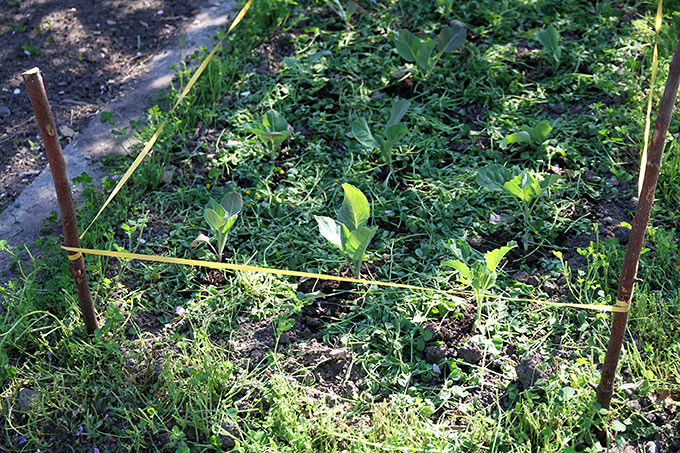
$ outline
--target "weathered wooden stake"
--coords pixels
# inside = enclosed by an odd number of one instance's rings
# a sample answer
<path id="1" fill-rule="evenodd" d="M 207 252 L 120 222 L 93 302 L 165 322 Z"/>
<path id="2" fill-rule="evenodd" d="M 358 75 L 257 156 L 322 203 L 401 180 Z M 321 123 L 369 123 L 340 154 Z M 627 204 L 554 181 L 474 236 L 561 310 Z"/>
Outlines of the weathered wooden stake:
<path id="1" fill-rule="evenodd" d="M 22 74 L 32 105 L 45 147 L 58 201 L 61 214 L 65 245 L 73 247 L 80 247 L 75 211 L 70 183 L 52 112 L 49 104 L 39 68 L 33 68 Z M 84 260 L 81 254 L 77 253 L 69 255 L 70 268 L 76 285 L 79 303 L 88 334 L 93 333 L 98 327 L 95 310 L 89 288 Z"/>
<path id="2" fill-rule="evenodd" d="M 670 64 L 669 74 L 659 109 L 651 142 L 643 183 L 621 272 L 617 300 L 620 305 L 631 304 L 634 285 L 637 281 L 637 272 L 641 252 L 654 198 L 655 191 L 660 171 L 664 145 L 680 82 L 680 41 Z M 603 408 L 609 409 L 614 390 L 615 375 L 625 333 L 628 317 L 628 312 L 615 312 L 610 339 L 601 373 L 600 382 L 596 389 L 597 400 Z M 604 440 L 602 435 L 599 440 Z"/>

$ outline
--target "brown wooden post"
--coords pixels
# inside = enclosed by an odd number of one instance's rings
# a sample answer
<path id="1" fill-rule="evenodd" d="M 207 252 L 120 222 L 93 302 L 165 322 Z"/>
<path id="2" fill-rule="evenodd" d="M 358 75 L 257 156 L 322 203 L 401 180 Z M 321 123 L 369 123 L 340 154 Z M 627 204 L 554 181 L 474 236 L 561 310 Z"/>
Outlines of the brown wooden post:
<path id="1" fill-rule="evenodd" d="M 638 282 L 637 275 L 638 265 L 646 231 L 650 217 L 656 187 L 660 171 L 664 145 L 678 91 L 680 80 L 680 43 L 679 41 L 670 65 L 669 73 L 659 109 L 651 142 L 643 183 L 621 272 L 617 300 L 619 305 L 630 306 L 633 293 L 634 283 Z M 601 373 L 600 382 L 596 389 L 598 403 L 604 408 L 609 409 L 614 390 L 614 382 L 628 318 L 628 312 L 615 312 L 610 339 Z M 600 435 L 600 440 L 604 441 L 604 435 Z"/>
<path id="2" fill-rule="evenodd" d="M 47 97 L 40 71 L 37 67 L 27 71 L 22 74 L 32 105 L 45 147 L 61 214 L 65 246 L 80 247 L 76 217 L 70 183 L 52 112 Z M 89 288 L 84 260 L 80 253 L 70 253 L 69 258 L 70 269 L 76 285 L 79 303 L 88 334 L 93 333 L 99 326 L 97 322 L 95 310 Z"/>

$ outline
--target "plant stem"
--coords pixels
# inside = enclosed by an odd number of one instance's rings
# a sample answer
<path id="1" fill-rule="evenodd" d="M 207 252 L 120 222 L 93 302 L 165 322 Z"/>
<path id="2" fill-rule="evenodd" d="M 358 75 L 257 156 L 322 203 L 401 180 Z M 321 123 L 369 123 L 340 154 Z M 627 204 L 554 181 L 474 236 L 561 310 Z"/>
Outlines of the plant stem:
<path id="1" fill-rule="evenodd" d="M 654 194 L 658 180 L 664 144 L 668 129 L 680 82 L 680 41 L 670 64 L 669 74 L 659 109 L 652 138 L 642 187 L 620 276 L 617 300 L 623 303 L 631 303 L 635 283 L 640 280 L 636 276 L 641 252 L 654 198 Z M 628 319 L 628 312 L 615 312 L 610 339 L 602 369 L 600 382 L 596 390 L 598 403 L 605 409 L 609 409 L 614 389 L 614 381 Z M 598 436 L 601 442 L 607 441 L 603 432 L 599 432 Z"/>

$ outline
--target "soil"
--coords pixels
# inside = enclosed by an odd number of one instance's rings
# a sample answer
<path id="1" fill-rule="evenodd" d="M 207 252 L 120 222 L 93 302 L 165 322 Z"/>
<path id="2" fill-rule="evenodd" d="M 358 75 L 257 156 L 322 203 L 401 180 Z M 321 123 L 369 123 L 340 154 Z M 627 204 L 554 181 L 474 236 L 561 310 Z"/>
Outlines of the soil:
<path id="1" fill-rule="evenodd" d="M 142 71 L 146 62 L 172 37 L 183 31 L 186 24 L 207 1 L 184 2 L 177 0 L 112 0 L 101 2 L 78 0 L 48 2 L 39 0 L 14 0 L 5 2 L 0 10 L 0 34 L 3 44 L 0 50 L 0 212 L 10 205 L 18 195 L 42 170 L 47 162 L 33 117 L 32 110 L 21 76 L 22 72 L 36 66 L 40 68 L 63 146 L 67 145 L 73 136 L 104 104 L 118 95 L 126 84 Z"/>

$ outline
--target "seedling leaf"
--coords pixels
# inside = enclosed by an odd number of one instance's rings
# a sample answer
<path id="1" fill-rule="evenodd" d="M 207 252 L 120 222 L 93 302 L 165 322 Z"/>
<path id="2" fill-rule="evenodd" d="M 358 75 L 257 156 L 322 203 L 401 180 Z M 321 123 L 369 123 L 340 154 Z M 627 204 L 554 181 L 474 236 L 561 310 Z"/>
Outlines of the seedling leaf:
<path id="1" fill-rule="evenodd" d="M 505 246 L 499 248 L 485 253 L 484 256 L 486 262 L 486 266 L 489 272 L 494 272 L 500 262 L 507 253 L 511 250 L 516 247 L 516 244 L 513 242 Z"/>
<path id="2" fill-rule="evenodd" d="M 342 187 L 344 191 L 344 198 L 343 203 L 337 214 L 337 219 L 347 227 L 350 232 L 363 226 L 368 220 L 370 216 L 370 207 L 367 199 L 360 190 L 349 184 L 345 183 Z"/>
<path id="3" fill-rule="evenodd" d="M 372 134 L 365 118 L 359 118 L 352 122 L 352 132 L 355 138 L 364 146 L 368 148 L 379 148 L 380 144 Z"/>
<path id="4" fill-rule="evenodd" d="M 321 235 L 334 245 L 341 249 L 342 249 L 341 227 L 334 219 L 326 216 L 315 216 L 319 229 Z"/>
<path id="5" fill-rule="evenodd" d="M 502 166 L 497 164 L 494 164 L 484 167 L 478 170 L 476 180 L 479 185 L 491 191 L 498 191 L 502 192 L 505 191 L 504 185 L 511 177 L 509 170 Z"/>
<path id="6" fill-rule="evenodd" d="M 399 123 L 409 108 L 412 101 L 400 99 L 393 101 L 392 105 L 390 117 L 385 126 L 386 129 L 390 127 Z"/>
<path id="7" fill-rule="evenodd" d="M 532 137 L 529 132 L 523 130 L 509 135 L 505 137 L 502 141 L 500 145 L 503 150 L 510 144 L 520 142 L 530 144 L 532 144 Z"/>
<path id="8" fill-rule="evenodd" d="M 232 191 L 225 194 L 222 199 L 220 203 L 225 212 L 224 216 L 232 217 L 240 213 L 242 209 L 243 204 L 242 200 L 242 196 L 238 192 Z"/>
<path id="9" fill-rule="evenodd" d="M 416 62 L 417 53 L 420 46 L 420 41 L 414 34 L 407 30 L 401 30 L 397 36 L 395 43 L 398 53 L 402 58 L 408 62 Z"/>
<path id="10" fill-rule="evenodd" d="M 464 23 L 454 20 L 451 26 L 444 27 L 438 36 L 440 52 L 449 53 L 454 51 L 463 46 L 467 35 L 467 31 Z"/>

